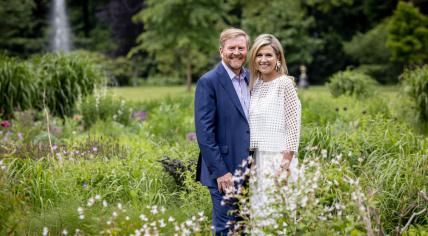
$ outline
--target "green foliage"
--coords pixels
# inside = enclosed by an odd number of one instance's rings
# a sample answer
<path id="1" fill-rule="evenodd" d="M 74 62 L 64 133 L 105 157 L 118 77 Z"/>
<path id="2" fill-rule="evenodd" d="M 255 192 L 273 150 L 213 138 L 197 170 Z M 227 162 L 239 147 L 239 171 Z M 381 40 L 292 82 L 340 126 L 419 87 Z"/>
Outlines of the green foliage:
<path id="1" fill-rule="evenodd" d="M 98 120 L 87 130 L 79 129 L 80 117 L 66 118 L 65 123 L 53 120 L 51 124 L 72 135 L 58 135 L 53 158 L 50 154 L 51 148 L 47 142 L 31 143 L 38 136 L 32 132 L 43 133 L 44 122 L 38 113 L 16 113 L 17 118 L 9 128 L 0 128 L 0 227 L 0 233 L 23 235 L 40 234 L 46 226 L 50 234 L 59 235 L 65 228 L 71 235 L 78 229 L 85 234 L 132 234 L 144 224 L 157 226 L 160 234 L 174 234 L 176 221 L 179 227 L 187 227 L 179 222 L 188 222 L 188 228 L 200 229 L 199 235 L 209 234 L 210 217 L 201 219 L 197 212 L 203 211 L 209 217 L 211 210 L 210 197 L 207 189 L 194 181 L 194 166 L 182 173 L 184 182 L 178 186 L 170 174 L 165 171 L 159 161 L 165 156 L 187 163 L 195 163 L 198 152 L 197 142 L 186 140 L 186 134 L 193 131 L 193 98 L 189 95 L 146 102 L 142 105 L 147 113 L 147 119 L 141 122 L 120 123 L 112 119 Z M 401 230 L 413 214 L 427 208 L 421 192 L 426 192 L 428 161 L 427 156 L 428 138 L 416 135 L 404 121 L 393 118 L 389 107 L 391 99 L 401 101 L 393 92 L 379 90 L 375 96 L 364 100 L 348 96 L 332 98 L 324 88 L 299 91 L 302 103 L 302 133 L 299 151 L 300 164 L 305 166 L 305 173 L 296 185 L 279 186 L 275 207 L 282 216 L 276 222 L 279 228 L 265 227 L 266 232 L 276 233 L 278 229 L 286 229 L 288 234 L 309 235 L 367 235 L 370 230 L 388 235 Z M 424 212 L 412 220 L 406 235 L 417 235 L 426 231 L 428 213 Z M 113 99 L 97 106 L 120 105 L 120 100 Z M 17 135 L 24 130 L 28 130 L 21 141 Z M 159 227 L 159 219 L 164 219 L 166 227 Z M 95 110 L 95 100 L 87 108 Z M 175 222 L 167 222 L 169 216 L 175 217 Z M 147 217 L 147 221 L 142 221 L 142 214 Z M 89 97 L 83 101 L 97 98 Z"/>
<path id="2" fill-rule="evenodd" d="M 130 55 L 134 54 L 139 51 L 143 50 L 154 56 L 158 64 L 159 73 L 166 75 L 182 76 L 187 75 L 187 84 L 190 85 L 191 81 L 191 77 L 194 72 L 201 72 L 201 69 L 206 67 L 212 57 L 216 53 L 218 33 L 223 25 L 224 10 L 222 1 L 196 0 L 192 1 L 178 0 L 170 0 L 162 1 L 150 0 L 146 2 L 146 7 L 133 18 L 137 22 L 144 22 L 144 32 L 138 36 L 138 45 L 130 51 Z"/>
<path id="3" fill-rule="evenodd" d="M 397 63 L 392 63 L 390 60 L 391 54 L 390 49 L 386 47 L 387 37 L 387 27 L 388 21 L 384 21 L 365 33 L 358 33 L 353 36 L 352 40 L 348 42 L 344 42 L 344 50 L 353 60 L 357 61 L 360 65 L 357 69 L 371 76 L 380 82 L 387 83 L 396 82 L 399 74 L 401 71 L 401 66 Z"/>
<path id="4" fill-rule="evenodd" d="M 193 101 L 191 97 L 187 96 L 179 100 L 170 98 L 165 99 L 162 103 L 158 103 L 158 105 L 153 109 L 149 111 L 148 115 L 149 119 L 157 122 L 150 122 L 146 124 L 145 128 L 147 128 L 150 133 L 156 137 L 158 141 L 164 141 L 173 142 L 177 140 L 181 140 L 185 139 L 186 135 L 190 132 L 194 130 L 193 118 Z"/>
<path id="5" fill-rule="evenodd" d="M 264 2 L 255 0 L 253 1 L 242 1 L 242 26 L 253 39 L 261 33 L 270 33 L 275 35 L 280 41 L 284 47 L 286 60 L 290 67 L 290 71 L 297 71 L 298 66 L 302 63 L 305 64 L 310 64 L 313 60 L 314 51 L 320 48 L 322 40 L 310 36 L 309 31 L 310 27 L 314 26 L 315 22 L 314 17 L 308 16 L 301 1 L 284 1 L 278 0 L 270 1 L 268 5 Z"/>
<path id="6" fill-rule="evenodd" d="M 423 122 L 428 122 L 428 65 L 416 69 L 412 71 L 410 70 L 406 71 L 403 75 L 403 84 L 405 92 L 410 96 L 413 101 L 414 107 L 415 107 L 418 119 Z"/>
<path id="7" fill-rule="evenodd" d="M 129 59 L 125 57 L 121 57 L 113 58 L 101 53 L 82 50 L 79 50 L 74 52 L 89 58 L 94 64 L 98 66 L 104 71 L 105 71 L 106 75 L 109 79 L 108 84 L 114 86 L 122 86 L 137 85 L 134 77 L 136 69 L 135 67 L 135 63 Z"/>
<path id="8" fill-rule="evenodd" d="M 39 95 L 38 93 L 37 107 L 42 110 L 45 105 L 53 115 L 58 115 L 62 117 L 72 115 L 75 104 L 79 99 L 92 93 L 97 84 L 101 84 L 105 82 L 105 76 L 102 72 L 87 56 L 78 53 L 72 54 L 46 54 L 40 57 L 32 58 L 37 69 L 40 80 L 38 87 Z"/>
<path id="9" fill-rule="evenodd" d="M 0 28 L 0 48 L 7 50 L 13 55 L 18 56 L 27 56 L 32 53 L 41 52 L 46 44 L 46 41 L 44 37 L 44 31 L 40 29 L 45 26 L 45 20 L 37 15 L 37 11 L 40 11 L 38 4 L 42 1 L 26 0 L 19 0 L 15 1 L 0 1 L 0 17 L 2 20 L 2 24 Z"/>
<path id="10" fill-rule="evenodd" d="M 159 76 L 154 75 L 147 78 L 148 79 L 144 81 L 143 84 L 150 85 L 159 86 L 178 85 L 182 85 L 184 81 L 181 78 L 173 76 L 167 76 L 157 75 Z"/>
<path id="11" fill-rule="evenodd" d="M 388 38 L 387 45 L 390 49 L 392 53 L 391 59 L 395 61 L 401 62 L 409 66 L 426 62 L 428 58 L 428 17 L 422 14 L 419 10 L 410 3 L 408 3 L 400 0 L 388 26 Z"/>
<path id="12" fill-rule="evenodd" d="M 384 21 L 373 28 L 364 34 L 359 32 L 355 34 L 350 42 L 344 42 L 344 51 L 353 59 L 363 64 L 381 64 L 385 63 L 389 60 L 391 52 L 389 50 L 386 46 L 387 36 L 387 27 L 388 21 Z"/>
<path id="13" fill-rule="evenodd" d="M 12 115 L 15 110 L 24 110 L 30 108 L 34 104 L 37 90 L 37 78 L 34 74 L 34 68 L 30 63 L 22 62 L 15 58 L 12 58 L 0 55 L 0 115 L 8 116 Z"/>
<path id="14" fill-rule="evenodd" d="M 96 93 L 92 96 L 89 96 L 83 100 L 80 106 L 80 111 L 85 128 L 89 128 L 90 127 L 99 120 L 108 121 L 115 121 L 120 123 L 124 125 L 130 125 L 132 118 L 132 114 L 135 109 L 130 102 L 107 95 L 105 96 L 100 93 Z"/>
<path id="15" fill-rule="evenodd" d="M 364 98 L 368 97 L 372 95 L 374 91 L 374 86 L 376 83 L 371 77 L 360 72 L 351 70 L 347 69 L 349 70 L 338 72 L 331 77 L 330 81 L 327 85 L 331 93 L 335 98 L 342 95 L 355 96 L 360 98 Z"/>

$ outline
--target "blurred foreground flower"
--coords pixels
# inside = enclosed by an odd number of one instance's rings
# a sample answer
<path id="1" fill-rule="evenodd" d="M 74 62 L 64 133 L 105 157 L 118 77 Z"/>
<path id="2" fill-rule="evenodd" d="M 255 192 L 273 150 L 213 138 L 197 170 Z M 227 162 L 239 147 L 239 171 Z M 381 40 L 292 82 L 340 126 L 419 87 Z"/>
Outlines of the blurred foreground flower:
<path id="1" fill-rule="evenodd" d="M 186 136 L 188 141 L 193 141 L 197 139 L 196 133 L 194 132 L 189 132 Z"/>
<path id="2" fill-rule="evenodd" d="M 4 120 L 0 122 L 0 126 L 5 127 L 3 128 L 7 128 L 11 126 L 11 124 L 8 120 Z"/>
<path id="3" fill-rule="evenodd" d="M 138 112 L 133 112 L 132 114 L 132 118 L 136 119 L 140 121 L 142 121 L 146 120 L 147 116 L 147 112 L 143 111 L 136 111 Z"/>

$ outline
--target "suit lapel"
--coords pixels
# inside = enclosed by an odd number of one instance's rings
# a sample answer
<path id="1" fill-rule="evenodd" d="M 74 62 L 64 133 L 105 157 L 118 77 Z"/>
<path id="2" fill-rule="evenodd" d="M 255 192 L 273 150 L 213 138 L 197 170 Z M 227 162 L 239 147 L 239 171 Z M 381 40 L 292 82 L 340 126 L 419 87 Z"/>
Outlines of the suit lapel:
<path id="1" fill-rule="evenodd" d="M 225 90 L 235 106 L 238 110 L 242 117 L 247 121 L 247 120 L 238 96 L 236 93 L 235 89 L 231 80 L 228 74 L 225 69 L 221 63 L 217 66 L 217 72 L 219 76 L 220 83 Z"/>

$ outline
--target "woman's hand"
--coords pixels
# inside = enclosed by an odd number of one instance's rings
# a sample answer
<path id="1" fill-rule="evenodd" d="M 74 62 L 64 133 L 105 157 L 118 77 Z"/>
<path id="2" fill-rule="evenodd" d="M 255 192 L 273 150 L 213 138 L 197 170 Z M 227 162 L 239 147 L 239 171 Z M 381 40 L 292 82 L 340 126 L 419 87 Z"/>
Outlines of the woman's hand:
<path id="1" fill-rule="evenodd" d="M 291 174 L 289 167 L 290 167 L 291 161 L 294 155 L 294 152 L 283 152 L 283 158 L 280 165 L 280 168 L 276 171 L 275 176 L 279 178 L 285 178 L 285 185 L 287 185 L 287 182 L 288 178 Z"/>
<path id="2" fill-rule="evenodd" d="M 293 156 L 294 156 L 294 152 L 289 151 L 285 151 L 284 153 L 283 151 L 283 158 L 280 165 L 281 169 L 284 170 L 289 171 L 289 169 Z"/>

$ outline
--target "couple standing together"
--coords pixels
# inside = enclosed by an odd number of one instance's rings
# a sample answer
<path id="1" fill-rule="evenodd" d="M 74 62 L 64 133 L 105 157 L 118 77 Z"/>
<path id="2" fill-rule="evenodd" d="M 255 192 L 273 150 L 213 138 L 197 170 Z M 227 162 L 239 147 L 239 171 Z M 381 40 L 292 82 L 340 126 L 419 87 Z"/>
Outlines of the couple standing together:
<path id="1" fill-rule="evenodd" d="M 202 76 L 198 82 L 195 95 L 195 122 L 197 138 L 201 153 L 199 157 L 197 179 L 209 189 L 213 205 L 212 219 L 215 235 L 227 235 L 229 231 L 227 221 L 235 222 L 235 217 L 227 213 L 234 207 L 221 204 L 226 190 L 234 187 L 233 175 L 243 161 L 253 154 L 255 161 L 251 167 L 254 171 L 250 178 L 250 200 L 253 219 L 270 217 L 266 211 L 269 207 L 269 190 L 274 184 L 274 177 L 281 173 L 290 174 L 291 181 L 296 179 L 297 159 L 296 155 L 298 148 L 300 133 L 300 119 L 301 107 L 295 88 L 293 79 L 287 76 L 287 68 L 281 43 L 273 35 L 263 34 L 256 38 L 250 51 L 249 62 L 250 72 L 243 67 L 246 60 L 249 43 L 249 37 L 243 30 L 232 28 L 223 31 L 220 36 L 220 53 L 222 61 L 213 69 Z"/>

